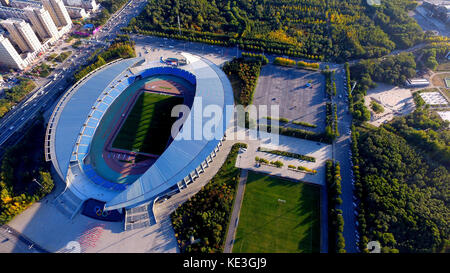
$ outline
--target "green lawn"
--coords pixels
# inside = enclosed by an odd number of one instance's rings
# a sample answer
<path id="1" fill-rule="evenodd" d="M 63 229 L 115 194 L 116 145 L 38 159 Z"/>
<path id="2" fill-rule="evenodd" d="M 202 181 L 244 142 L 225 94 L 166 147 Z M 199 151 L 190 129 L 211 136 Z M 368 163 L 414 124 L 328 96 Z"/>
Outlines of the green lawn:
<path id="1" fill-rule="evenodd" d="M 294 182 L 263 174 L 249 172 L 243 202 L 241 209 L 235 243 L 233 247 L 233 253 L 303 253 L 320 252 L 320 187 L 300 182 Z M 279 202 L 279 199 L 287 201 L 285 203 Z"/>
<path id="2" fill-rule="evenodd" d="M 150 93 L 145 92 L 140 95 L 113 142 L 113 147 L 132 151 L 149 153 L 159 155 L 163 152 L 170 137 L 172 125 L 177 118 L 171 117 L 171 110 L 175 105 L 183 103 L 183 98 L 179 97 Z"/>

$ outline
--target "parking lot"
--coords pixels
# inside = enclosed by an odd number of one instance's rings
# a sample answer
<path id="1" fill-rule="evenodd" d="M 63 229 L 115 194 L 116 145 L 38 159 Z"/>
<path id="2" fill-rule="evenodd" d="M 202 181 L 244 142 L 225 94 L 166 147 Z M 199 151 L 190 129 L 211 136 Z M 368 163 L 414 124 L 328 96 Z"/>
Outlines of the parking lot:
<path id="1" fill-rule="evenodd" d="M 271 105 L 280 105 L 279 116 L 294 121 L 299 121 L 306 122 L 317 125 L 316 129 L 306 128 L 300 128 L 320 132 L 324 131 L 325 125 L 326 108 L 325 105 L 325 91 L 324 76 L 317 72 L 293 68 L 284 67 L 273 65 L 267 65 L 262 68 L 256 89 L 254 95 L 253 104 L 257 106 L 262 105 L 267 105 L 269 110 Z M 307 83 L 311 84 L 308 88 Z"/>

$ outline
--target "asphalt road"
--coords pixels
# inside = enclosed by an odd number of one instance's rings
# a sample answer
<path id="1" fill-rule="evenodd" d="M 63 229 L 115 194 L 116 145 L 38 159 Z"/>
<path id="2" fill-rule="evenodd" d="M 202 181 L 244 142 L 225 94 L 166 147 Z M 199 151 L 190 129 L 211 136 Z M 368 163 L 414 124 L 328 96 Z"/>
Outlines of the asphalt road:
<path id="1" fill-rule="evenodd" d="M 341 173 L 341 179 L 342 193 L 341 197 L 343 201 L 341 208 L 343 212 L 344 224 L 344 230 L 343 235 L 345 239 L 347 253 L 353 253 L 357 252 L 356 242 L 355 209 L 353 206 L 353 196 L 352 169 L 350 164 L 351 158 L 350 153 L 351 149 L 350 142 L 351 138 L 349 133 L 351 129 L 352 117 L 348 110 L 347 93 L 344 87 L 345 85 L 345 73 L 343 68 L 339 68 L 336 72 L 335 78 L 337 91 L 337 95 L 332 100 L 337 104 L 338 124 L 338 128 L 340 135 L 336 140 L 334 146 L 334 159 L 340 163 Z"/>
<path id="2" fill-rule="evenodd" d="M 248 174 L 248 169 L 241 169 L 240 179 L 237 190 L 233 207 L 232 215 L 231 215 L 227 234 L 224 245 L 224 253 L 232 253 L 233 246 L 237 230 L 240 212 L 244 196 L 245 190 L 245 185 L 247 180 Z"/>

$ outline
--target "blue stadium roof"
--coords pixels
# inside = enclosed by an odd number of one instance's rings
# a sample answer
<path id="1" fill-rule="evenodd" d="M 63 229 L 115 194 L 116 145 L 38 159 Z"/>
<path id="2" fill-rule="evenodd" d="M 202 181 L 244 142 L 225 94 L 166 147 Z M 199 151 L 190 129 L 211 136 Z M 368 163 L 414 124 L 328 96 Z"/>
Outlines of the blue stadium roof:
<path id="1" fill-rule="evenodd" d="M 184 71 L 165 66 L 158 62 L 146 64 L 137 72 L 129 68 L 143 60 L 139 58 L 123 60 L 107 66 L 86 79 L 73 89 L 67 99 L 63 98 L 54 111 L 52 118 L 56 120 L 53 131 L 53 142 L 50 146 L 54 154 L 51 159 L 56 169 L 63 179 L 67 177 L 70 162 L 81 162 L 88 152 L 90 143 L 103 114 L 111 104 L 132 81 L 133 77 L 141 74 L 145 77 L 159 69 L 166 72 L 170 71 L 196 84 L 195 99 L 188 118 L 191 122 L 185 122 L 183 126 L 183 132 L 190 132 L 193 137 L 199 123 L 201 131 L 204 123 L 212 119 L 192 114 L 197 112 L 202 113 L 206 107 L 213 105 L 219 107 L 221 113 L 215 117 L 220 125 L 215 132 L 215 136 L 212 140 L 204 136 L 193 140 L 175 139 L 150 168 L 139 178 L 127 187 L 109 187 L 113 192 L 97 185 L 106 185 L 108 181 L 93 184 L 92 179 L 95 175 L 86 165 L 83 173 L 78 171 L 72 187 L 76 187 L 75 193 L 81 193 L 83 198 L 90 198 L 103 199 L 106 203 L 105 209 L 110 210 L 134 206 L 153 199 L 163 192 L 174 186 L 198 167 L 215 149 L 227 128 L 230 117 L 226 115 L 226 105 L 233 105 L 233 94 L 231 85 L 222 70 L 208 60 L 189 54 L 184 54 L 189 64 L 182 67 Z M 119 78 L 120 84 L 114 84 Z M 128 80 L 120 81 L 127 76 Z M 195 104 L 201 100 L 201 104 Z M 93 189 L 98 192 L 93 193 Z"/>
<path id="2" fill-rule="evenodd" d="M 57 116 L 57 123 L 53 147 L 55 150 L 56 162 L 55 167 L 62 177 L 66 177 L 70 159 L 81 128 L 97 99 L 112 81 L 125 70 L 137 61 L 137 59 L 128 59 L 110 65 L 92 75 L 76 87 L 75 87 L 69 100 L 59 112 Z"/>
<path id="3" fill-rule="evenodd" d="M 202 109 L 200 109 L 201 113 L 209 105 L 218 105 L 222 110 L 221 116 L 218 118 L 222 128 L 216 131 L 216 135 L 213 140 L 209 140 L 204 136 L 198 140 L 174 140 L 171 144 L 151 167 L 135 182 L 126 190 L 122 192 L 110 201 L 106 203 L 105 209 L 115 209 L 123 207 L 129 207 L 146 201 L 155 197 L 160 193 L 175 185 L 190 173 L 204 161 L 207 156 L 211 154 L 222 138 L 230 121 L 226 114 L 226 105 L 234 105 L 232 87 L 227 77 L 222 70 L 208 60 L 195 57 L 191 55 L 186 55 L 187 59 L 190 64 L 186 69 L 195 75 L 197 81 L 196 92 L 193 106 L 187 120 L 191 120 L 190 127 L 182 128 L 191 131 L 191 136 L 194 136 L 195 124 L 204 124 L 211 118 L 205 118 L 198 115 L 193 115 L 197 110 L 195 100 L 202 98 Z"/>

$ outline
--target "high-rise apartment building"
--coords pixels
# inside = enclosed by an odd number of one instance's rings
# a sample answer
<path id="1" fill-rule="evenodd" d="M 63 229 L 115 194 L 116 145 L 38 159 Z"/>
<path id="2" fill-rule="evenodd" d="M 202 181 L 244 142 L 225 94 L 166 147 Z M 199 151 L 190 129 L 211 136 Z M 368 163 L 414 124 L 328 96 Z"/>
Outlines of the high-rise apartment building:
<path id="1" fill-rule="evenodd" d="M 58 30 L 51 17 L 48 11 L 42 7 L 40 8 L 29 6 L 23 9 L 26 14 L 40 38 L 44 41 L 44 40 L 55 37 L 55 39 L 59 38 Z"/>
<path id="2" fill-rule="evenodd" d="M 40 50 L 42 47 L 42 45 L 29 24 L 23 20 L 10 18 L 10 19 L 0 21 L 0 23 L 9 33 L 12 39 L 19 47 L 23 52 L 32 52 Z"/>
<path id="3" fill-rule="evenodd" d="M 0 34 L 0 65 L 2 65 L 14 68 L 20 69 L 24 69 L 26 65 L 21 57 L 11 43 L 7 37 L 3 36 L 3 34 Z"/>
<path id="4" fill-rule="evenodd" d="M 50 14 L 57 27 L 63 27 L 68 25 L 72 25 L 72 22 L 69 15 L 67 10 L 62 0 L 42 0 L 43 3 L 45 8 Z"/>

